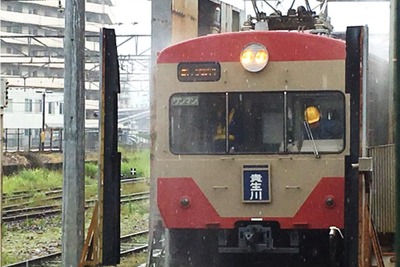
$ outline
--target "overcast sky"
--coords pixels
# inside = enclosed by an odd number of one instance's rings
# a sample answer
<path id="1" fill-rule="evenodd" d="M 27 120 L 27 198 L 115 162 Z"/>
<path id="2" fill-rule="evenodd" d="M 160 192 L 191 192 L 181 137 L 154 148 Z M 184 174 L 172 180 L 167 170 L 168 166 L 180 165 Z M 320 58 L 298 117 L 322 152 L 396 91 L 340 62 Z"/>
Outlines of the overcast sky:
<path id="1" fill-rule="evenodd" d="M 390 5 L 389 1 L 382 2 L 329 2 L 328 11 L 336 30 L 340 31 L 345 30 L 347 25 L 368 25 L 371 33 L 389 33 Z M 151 1 L 145 0 L 116 0 L 116 6 L 114 7 L 115 23 L 121 23 L 121 30 L 137 33 L 146 33 L 150 34 L 151 26 Z M 238 7 L 245 9 L 247 13 L 253 13 L 253 9 L 250 1 L 236 0 L 224 0 L 227 2 Z M 287 9 L 293 1 L 287 0 L 283 0 L 281 6 Z M 262 10 L 266 8 L 266 4 L 261 1 L 258 1 L 259 9 Z M 303 1 L 296 1 L 295 6 L 304 4 Z M 313 1 L 310 1 L 312 7 L 318 6 L 316 4 L 313 5 Z M 277 2 L 270 1 L 272 4 Z"/>
<path id="2" fill-rule="evenodd" d="M 347 26 L 368 25 L 370 34 L 373 35 L 387 35 L 382 37 L 384 39 L 374 40 L 370 41 L 372 47 L 376 41 L 380 46 L 382 42 L 388 42 L 388 37 L 390 22 L 390 1 L 370 2 L 359 2 L 329 2 L 328 12 L 335 31 L 345 31 Z M 116 27 L 116 31 L 117 35 L 124 34 L 151 34 L 151 1 L 147 0 L 115 0 L 116 5 L 114 8 L 115 23 L 122 24 Z M 249 14 L 254 14 L 251 1 L 237 0 L 225 0 L 223 1 L 245 10 Z M 283 10 L 288 9 L 292 2 L 291 0 L 281 0 L 278 7 Z M 258 6 L 260 11 L 265 11 L 268 15 L 271 11 L 267 9 L 267 5 L 262 1 L 258 1 Z M 313 8 L 318 6 L 320 3 L 314 0 L 310 0 L 310 6 Z M 305 4 L 303 0 L 296 0 L 294 7 Z M 275 7 L 278 1 L 268 1 Z M 383 53 L 387 53 L 388 49 L 384 49 Z M 316 11 L 319 11 L 318 7 Z"/>
<path id="3" fill-rule="evenodd" d="M 116 34 L 151 34 L 151 1 L 145 0 L 115 0 L 116 4 L 114 8 L 115 23 L 122 25 L 116 27 Z"/>

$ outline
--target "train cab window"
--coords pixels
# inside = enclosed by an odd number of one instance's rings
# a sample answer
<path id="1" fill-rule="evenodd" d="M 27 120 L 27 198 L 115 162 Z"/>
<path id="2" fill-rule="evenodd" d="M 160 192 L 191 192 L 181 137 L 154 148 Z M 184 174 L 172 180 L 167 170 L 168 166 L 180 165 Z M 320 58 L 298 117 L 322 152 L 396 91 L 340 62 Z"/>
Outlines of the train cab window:
<path id="1" fill-rule="evenodd" d="M 344 96 L 341 92 L 329 91 L 324 92 L 313 92 L 287 93 L 287 100 L 288 116 L 286 122 L 286 127 L 288 132 L 285 149 L 289 152 L 312 153 L 334 153 L 341 152 L 344 148 L 344 127 L 345 123 L 344 100 Z"/>
<path id="2" fill-rule="evenodd" d="M 190 94 L 178 93 L 180 94 L 174 94 L 170 99 L 170 148 L 173 153 L 178 154 L 205 154 L 214 153 L 213 140 L 215 132 L 213 126 L 217 121 L 217 115 L 225 106 L 225 94 L 212 93 Z"/>
<path id="3" fill-rule="evenodd" d="M 170 101 L 170 150 L 176 154 L 235 154 L 274 153 L 315 153 L 315 151 L 333 153 L 343 150 L 344 144 L 343 140 L 344 110 L 344 95 L 339 92 L 295 92 L 248 92 L 244 93 L 178 93 L 171 96 Z M 317 129 L 316 118 L 312 121 L 305 122 L 305 112 L 308 107 L 314 107 L 318 112 L 319 126 L 325 130 L 333 127 L 334 136 L 323 135 L 322 130 Z"/>
<path id="4" fill-rule="evenodd" d="M 237 128 L 234 134 L 235 140 L 229 142 L 229 152 L 234 153 L 274 153 L 279 152 L 280 147 L 284 140 L 284 93 L 235 93 L 230 95 L 228 105 L 238 109 L 237 123 Z"/>

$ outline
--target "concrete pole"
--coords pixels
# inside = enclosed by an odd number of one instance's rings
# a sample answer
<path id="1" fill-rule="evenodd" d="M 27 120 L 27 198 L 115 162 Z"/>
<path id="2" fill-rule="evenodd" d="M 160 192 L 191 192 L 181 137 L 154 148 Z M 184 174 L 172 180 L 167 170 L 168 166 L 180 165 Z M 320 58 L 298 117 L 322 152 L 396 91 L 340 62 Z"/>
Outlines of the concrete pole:
<path id="1" fill-rule="evenodd" d="M 162 49 L 171 44 L 172 36 L 172 0 L 164 0 L 162 1 L 152 1 L 152 7 L 151 52 L 151 65 L 150 70 L 151 74 L 150 77 L 154 77 L 155 66 L 157 55 Z M 154 230 L 160 219 L 158 210 L 154 207 L 157 207 L 156 200 L 156 186 L 155 177 L 152 177 L 150 187 L 150 207 L 153 207 L 150 211 L 149 229 L 151 229 L 149 236 L 149 254 L 147 266 L 151 266 L 155 260 L 152 255 L 153 249 Z M 150 79 L 150 98 L 152 113 L 154 113 L 155 104 L 154 93 L 154 79 Z M 152 146 L 152 151 L 153 153 L 154 146 Z M 152 170 L 150 175 L 152 176 Z M 156 240 L 158 243 L 160 240 Z"/>
<path id="2" fill-rule="evenodd" d="M 65 56 L 64 95 L 64 116 L 63 185 L 62 236 L 62 264 L 66 267 L 74 267 L 79 266 L 79 262 L 83 247 L 85 230 L 84 224 L 85 220 L 84 170 L 85 148 L 84 142 L 85 132 L 85 78 L 84 74 L 85 52 L 85 1 L 81 0 L 70 0 L 65 2 L 65 26 L 64 49 Z"/>

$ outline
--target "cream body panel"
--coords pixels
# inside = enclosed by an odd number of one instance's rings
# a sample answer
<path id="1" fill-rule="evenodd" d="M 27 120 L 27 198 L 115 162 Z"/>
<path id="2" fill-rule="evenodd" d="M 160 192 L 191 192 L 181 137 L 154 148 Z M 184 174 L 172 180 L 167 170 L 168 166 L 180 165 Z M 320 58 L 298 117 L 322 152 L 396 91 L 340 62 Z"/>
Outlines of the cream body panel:
<path id="1" fill-rule="evenodd" d="M 157 177 L 169 178 L 178 177 L 189 177 L 193 179 L 221 217 L 293 217 L 322 177 L 343 177 L 344 171 L 344 163 L 342 158 L 334 157 L 329 155 L 323 156 L 319 159 L 312 155 L 298 155 L 289 159 L 276 159 L 279 157 L 259 156 L 249 156 L 244 159 L 233 159 L 229 156 L 177 156 L 173 159 L 156 161 L 157 171 L 153 174 Z M 271 202 L 253 203 L 242 203 L 242 165 L 265 165 L 270 165 Z M 321 202 L 321 207 L 325 203 Z"/>
<path id="2" fill-rule="evenodd" d="M 161 89 L 167 93 L 172 91 L 177 92 L 181 91 L 188 92 L 200 92 L 205 90 L 213 92 L 238 91 L 257 91 L 259 90 L 266 91 L 283 89 L 288 90 L 341 90 L 345 86 L 344 82 L 345 72 L 345 61 L 341 60 L 334 61 L 319 61 L 305 62 L 301 61 L 289 62 L 272 62 L 268 63 L 265 69 L 257 73 L 251 73 L 245 70 L 238 62 L 232 63 L 221 63 L 221 77 L 219 81 L 213 82 L 180 82 L 177 77 L 177 64 L 161 64 L 157 65 L 158 70 L 165 74 L 161 77 L 157 77 L 158 85 L 162 85 Z M 308 73 L 313 73 L 312 77 Z"/>

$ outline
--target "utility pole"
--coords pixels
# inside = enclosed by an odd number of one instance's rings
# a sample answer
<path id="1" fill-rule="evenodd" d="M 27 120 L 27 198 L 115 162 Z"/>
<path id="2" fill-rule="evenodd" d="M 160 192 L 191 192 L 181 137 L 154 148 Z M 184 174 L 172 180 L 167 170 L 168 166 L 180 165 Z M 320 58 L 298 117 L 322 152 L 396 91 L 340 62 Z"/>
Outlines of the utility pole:
<path id="1" fill-rule="evenodd" d="M 85 207 L 84 174 L 85 146 L 84 141 L 85 133 L 85 77 L 84 73 L 85 53 L 85 1 L 66 1 L 65 12 L 65 27 L 64 50 L 65 55 L 64 72 L 64 123 L 63 178 L 62 233 L 62 264 L 66 267 L 74 267 L 79 266 L 79 263 L 84 241 L 85 227 Z"/>

